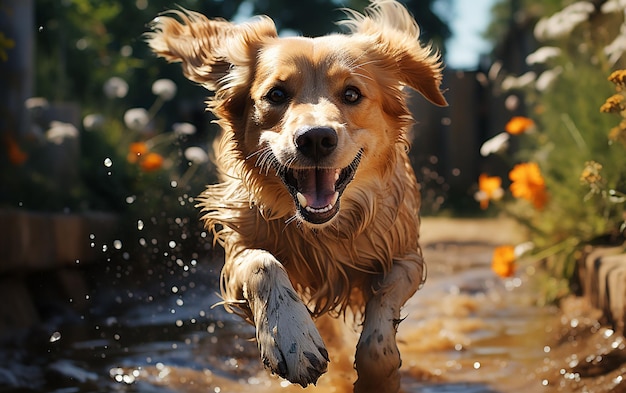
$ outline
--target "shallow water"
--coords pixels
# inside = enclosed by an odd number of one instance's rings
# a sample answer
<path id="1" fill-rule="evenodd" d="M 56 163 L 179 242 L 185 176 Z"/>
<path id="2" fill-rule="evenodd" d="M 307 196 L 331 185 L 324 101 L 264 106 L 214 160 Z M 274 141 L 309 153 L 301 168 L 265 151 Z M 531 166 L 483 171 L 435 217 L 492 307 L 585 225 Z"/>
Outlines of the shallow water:
<path id="1" fill-rule="evenodd" d="M 2 343 L 0 354 L 0 392 L 42 392 L 65 393 L 101 392 L 184 393 L 207 392 L 302 392 L 302 387 L 292 385 L 264 371 L 258 356 L 252 327 L 218 307 L 210 307 L 219 301 L 216 291 L 216 276 L 220 264 L 218 255 L 211 260 L 175 265 L 138 280 L 138 271 L 120 280 L 120 267 L 92 270 L 93 281 L 102 283 L 91 290 L 86 305 L 79 310 L 57 306 L 64 316 L 47 321 L 36 329 L 21 333 Z M 626 357 L 623 338 L 598 323 L 599 316 L 578 300 L 569 300 L 562 309 L 535 306 L 535 294 L 526 276 L 503 281 L 495 277 L 488 267 L 491 250 L 490 244 L 432 242 L 424 250 L 429 263 L 429 278 L 425 287 L 410 300 L 403 311 L 404 320 L 399 326 L 398 339 L 403 361 L 403 393 L 563 392 L 625 392 Z M 328 373 L 321 377 L 317 386 L 306 388 L 307 392 L 350 392 L 355 376 L 352 366 L 357 329 L 347 325 L 341 334 L 346 347 L 329 349 L 332 361 Z"/>

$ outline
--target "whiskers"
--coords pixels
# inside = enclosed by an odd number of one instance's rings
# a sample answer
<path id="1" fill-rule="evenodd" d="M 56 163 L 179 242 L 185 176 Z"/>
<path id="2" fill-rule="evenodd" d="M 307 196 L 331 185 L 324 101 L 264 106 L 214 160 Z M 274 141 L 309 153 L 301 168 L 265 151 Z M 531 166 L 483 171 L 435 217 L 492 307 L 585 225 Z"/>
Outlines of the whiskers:
<path id="1" fill-rule="evenodd" d="M 380 61 L 375 59 L 368 61 L 357 63 L 361 56 L 351 61 L 347 66 L 352 74 L 363 78 L 373 82 L 374 78 L 366 71 L 364 67 L 370 64 L 374 64 Z"/>
<path id="2" fill-rule="evenodd" d="M 274 154 L 270 146 L 264 146 L 247 156 L 245 160 L 256 159 L 254 166 L 259 168 L 259 174 L 263 174 L 268 175 L 272 168 L 278 172 L 282 166 Z"/>
<path id="3" fill-rule="evenodd" d="M 295 222 L 297 227 L 301 227 L 301 223 L 299 219 L 298 218 L 297 214 L 295 214 L 284 221 L 285 225 L 283 229 L 283 232 L 286 232 L 285 231 L 289 225 Z"/>

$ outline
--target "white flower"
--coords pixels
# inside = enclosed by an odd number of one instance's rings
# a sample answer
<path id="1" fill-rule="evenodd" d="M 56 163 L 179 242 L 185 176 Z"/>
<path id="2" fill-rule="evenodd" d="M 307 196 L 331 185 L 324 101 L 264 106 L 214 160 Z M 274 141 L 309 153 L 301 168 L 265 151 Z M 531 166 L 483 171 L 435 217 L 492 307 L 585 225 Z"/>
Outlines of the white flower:
<path id="1" fill-rule="evenodd" d="M 519 106 L 520 101 L 518 96 L 513 94 L 512 94 L 508 96 L 507 96 L 504 102 L 504 105 L 507 110 L 511 111 L 515 111 Z"/>
<path id="2" fill-rule="evenodd" d="M 521 89 L 530 85 L 535 81 L 536 77 L 536 73 L 531 71 L 530 71 L 518 77 L 511 76 L 507 76 L 503 81 L 501 85 L 502 89 L 506 90 L 517 89 Z"/>
<path id="3" fill-rule="evenodd" d="M 611 65 L 614 65 L 622 56 L 626 50 L 626 24 L 622 24 L 620 28 L 620 32 L 614 40 L 607 46 L 604 49 L 605 54 L 609 57 L 609 61 Z"/>
<path id="4" fill-rule="evenodd" d="M 557 47 L 545 46 L 538 49 L 534 52 L 530 54 L 526 58 L 526 62 L 528 65 L 541 64 L 545 63 L 549 60 L 553 58 L 558 57 L 561 53 L 561 49 Z"/>
<path id="5" fill-rule="evenodd" d="M 143 131 L 146 127 L 150 121 L 148 111 L 143 108 L 133 108 L 126 111 L 124 115 L 124 122 L 127 127 L 132 130 L 139 131 Z"/>
<path id="6" fill-rule="evenodd" d="M 542 18 L 536 25 L 534 31 L 535 37 L 540 41 L 545 40 L 562 38 L 568 35 L 581 23 L 589 19 L 589 15 L 595 11 L 595 7 L 591 2 L 582 1 L 571 4 L 548 18 Z"/>
<path id="7" fill-rule="evenodd" d="M 516 258 L 519 258 L 525 254 L 525 253 L 534 249 L 534 243 L 530 242 L 526 242 L 518 244 L 514 248 L 514 254 Z"/>
<path id="8" fill-rule="evenodd" d="M 207 153 L 200 147 L 193 146 L 185 149 L 184 154 L 185 158 L 195 164 L 202 164 L 208 162 L 209 158 Z"/>
<path id="9" fill-rule="evenodd" d="M 185 122 L 181 122 L 183 123 L 174 123 L 172 127 L 175 134 L 179 136 L 184 135 L 191 135 L 196 133 L 196 128 L 193 124 Z"/>
<path id="10" fill-rule="evenodd" d="M 537 79 L 535 87 L 539 92 L 543 92 L 547 90 L 554 82 L 557 78 L 562 72 L 563 68 L 559 66 L 549 70 L 544 71 Z"/>
<path id="11" fill-rule="evenodd" d="M 495 61 L 488 71 L 488 76 L 489 80 L 496 80 L 496 79 L 500 73 L 503 67 L 503 65 L 501 61 Z"/>
<path id="12" fill-rule="evenodd" d="M 94 114 L 90 114 L 86 115 L 83 119 L 83 126 L 86 130 L 91 131 L 99 129 L 104 125 L 105 119 L 103 115 L 101 114 L 96 113 Z"/>
<path id="13" fill-rule="evenodd" d="M 111 99 L 118 98 L 122 98 L 126 96 L 128 92 L 129 87 L 126 81 L 119 77 L 110 77 L 104 84 L 103 89 L 104 93 L 107 97 Z"/>
<path id="14" fill-rule="evenodd" d="M 626 0 L 607 0 L 601 7 L 601 12 L 606 14 L 616 12 L 620 12 L 625 10 L 626 8 Z"/>
<path id="15" fill-rule="evenodd" d="M 24 104 L 27 109 L 31 111 L 38 111 L 46 109 L 49 107 L 49 103 L 47 99 L 42 97 L 32 97 L 25 100 Z"/>
<path id="16" fill-rule="evenodd" d="M 506 132 L 503 132 L 496 135 L 485 142 L 483 144 L 480 149 L 480 154 L 484 157 L 497 153 L 505 151 L 509 145 L 510 134 Z"/>
<path id="17" fill-rule="evenodd" d="M 46 139 L 50 142 L 59 145 L 63 143 L 65 139 L 74 139 L 78 137 L 79 133 L 77 128 L 73 124 L 57 121 L 52 121 L 50 124 L 50 128 L 46 133 Z"/>
<path id="18" fill-rule="evenodd" d="M 152 93 L 158 96 L 164 100 L 167 101 L 171 100 L 176 94 L 177 90 L 177 86 L 172 80 L 168 79 L 157 79 L 152 85 Z"/>

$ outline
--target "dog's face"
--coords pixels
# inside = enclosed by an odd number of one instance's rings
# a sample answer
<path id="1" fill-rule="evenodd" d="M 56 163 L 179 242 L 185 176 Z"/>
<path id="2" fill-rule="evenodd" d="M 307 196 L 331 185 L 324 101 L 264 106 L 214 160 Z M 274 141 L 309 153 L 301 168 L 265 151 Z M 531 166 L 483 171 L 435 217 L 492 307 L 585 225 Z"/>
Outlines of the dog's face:
<path id="1" fill-rule="evenodd" d="M 328 36 L 313 39 L 305 38 L 278 39 L 260 50 L 253 84 L 250 89 L 251 104 L 248 114 L 249 119 L 245 134 L 245 150 L 254 156 L 258 152 L 257 166 L 271 165 L 291 196 L 298 216 L 303 222 L 313 225 L 323 225 L 331 221 L 339 212 L 341 196 L 358 171 L 367 171 L 368 167 L 377 168 L 384 167 L 388 151 L 400 137 L 401 129 L 396 126 L 396 120 L 387 118 L 383 108 L 381 95 L 385 87 L 378 84 L 375 61 L 368 58 L 355 40 L 347 39 L 343 36 Z"/>
<path id="2" fill-rule="evenodd" d="M 412 123 L 402 86 L 411 86 L 437 105 L 446 105 L 439 89 L 441 74 L 438 58 L 419 44 L 417 27 L 404 8 L 393 2 L 375 3 L 367 17 L 356 13 L 346 23 L 353 32 L 348 35 L 337 34 L 314 38 L 292 37 L 279 39 L 270 19 L 260 19 L 251 24 L 235 25 L 221 21 L 211 21 L 196 13 L 179 13 L 184 25 L 171 18 L 160 18 L 149 43 L 156 52 L 171 61 L 182 61 L 186 76 L 217 92 L 212 107 L 232 135 L 239 156 L 250 177 L 262 182 L 279 183 L 283 192 L 269 197 L 274 199 L 274 204 L 292 204 L 292 210 L 303 223 L 317 227 L 327 225 L 339 214 L 342 193 L 348 192 L 351 183 L 386 175 L 396 149 L 406 147 L 405 133 Z"/>

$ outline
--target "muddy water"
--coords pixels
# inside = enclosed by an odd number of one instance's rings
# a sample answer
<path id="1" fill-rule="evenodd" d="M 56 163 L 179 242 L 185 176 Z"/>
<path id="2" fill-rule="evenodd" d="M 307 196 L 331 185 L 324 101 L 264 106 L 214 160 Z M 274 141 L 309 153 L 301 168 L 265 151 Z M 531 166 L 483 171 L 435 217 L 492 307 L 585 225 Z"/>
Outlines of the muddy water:
<path id="1" fill-rule="evenodd" d="M 94 281 L 103 283 L 89 291 L 86 309 L 72 313 L 57 304 L 60 316 L 52 318 L 34 330 L 17 334 L 0 344 L 0 392 L 140 392 L 144 393 L 247 392 L 263 393 L 284 392 L 350 393 L 355 376 L 352 365 L 358 327 L 346 326 L 337 333 L 337 345 L 330 343 L 331 363 L 328 373 L 321 377 L 317 386 L 303 390 L 269 374 L 260 365 L 252 328 L 237 318 L 212 305 L 220 301 L 216 294 L 216 275 L 219 269 L 219 255 L 211 260 L 189 261 L 151 272 L 150 277 L 137 278 L 144 272 L 131 274 L 126 280 L 118 279 L 125 266 L 92 271 Z M 445 237 L 424 237 L 425 254 L 429 262 L 429 278 L 427 284 L 405 307 L 398 333 L 398 339 L 403 361 L 403 393 L 572 392 L 626 392 L 626 352 L 624 339 L 598 322 L 600 316 L 578 299 L 568 299 L 561 308 L 537 306 L 531 277 L 524 275 L 503 281 L 490 272 L 489 263 L 492 246 L 505 240 L 493 235 L 467 237 L 455 226 L 454 242 Z"/>

